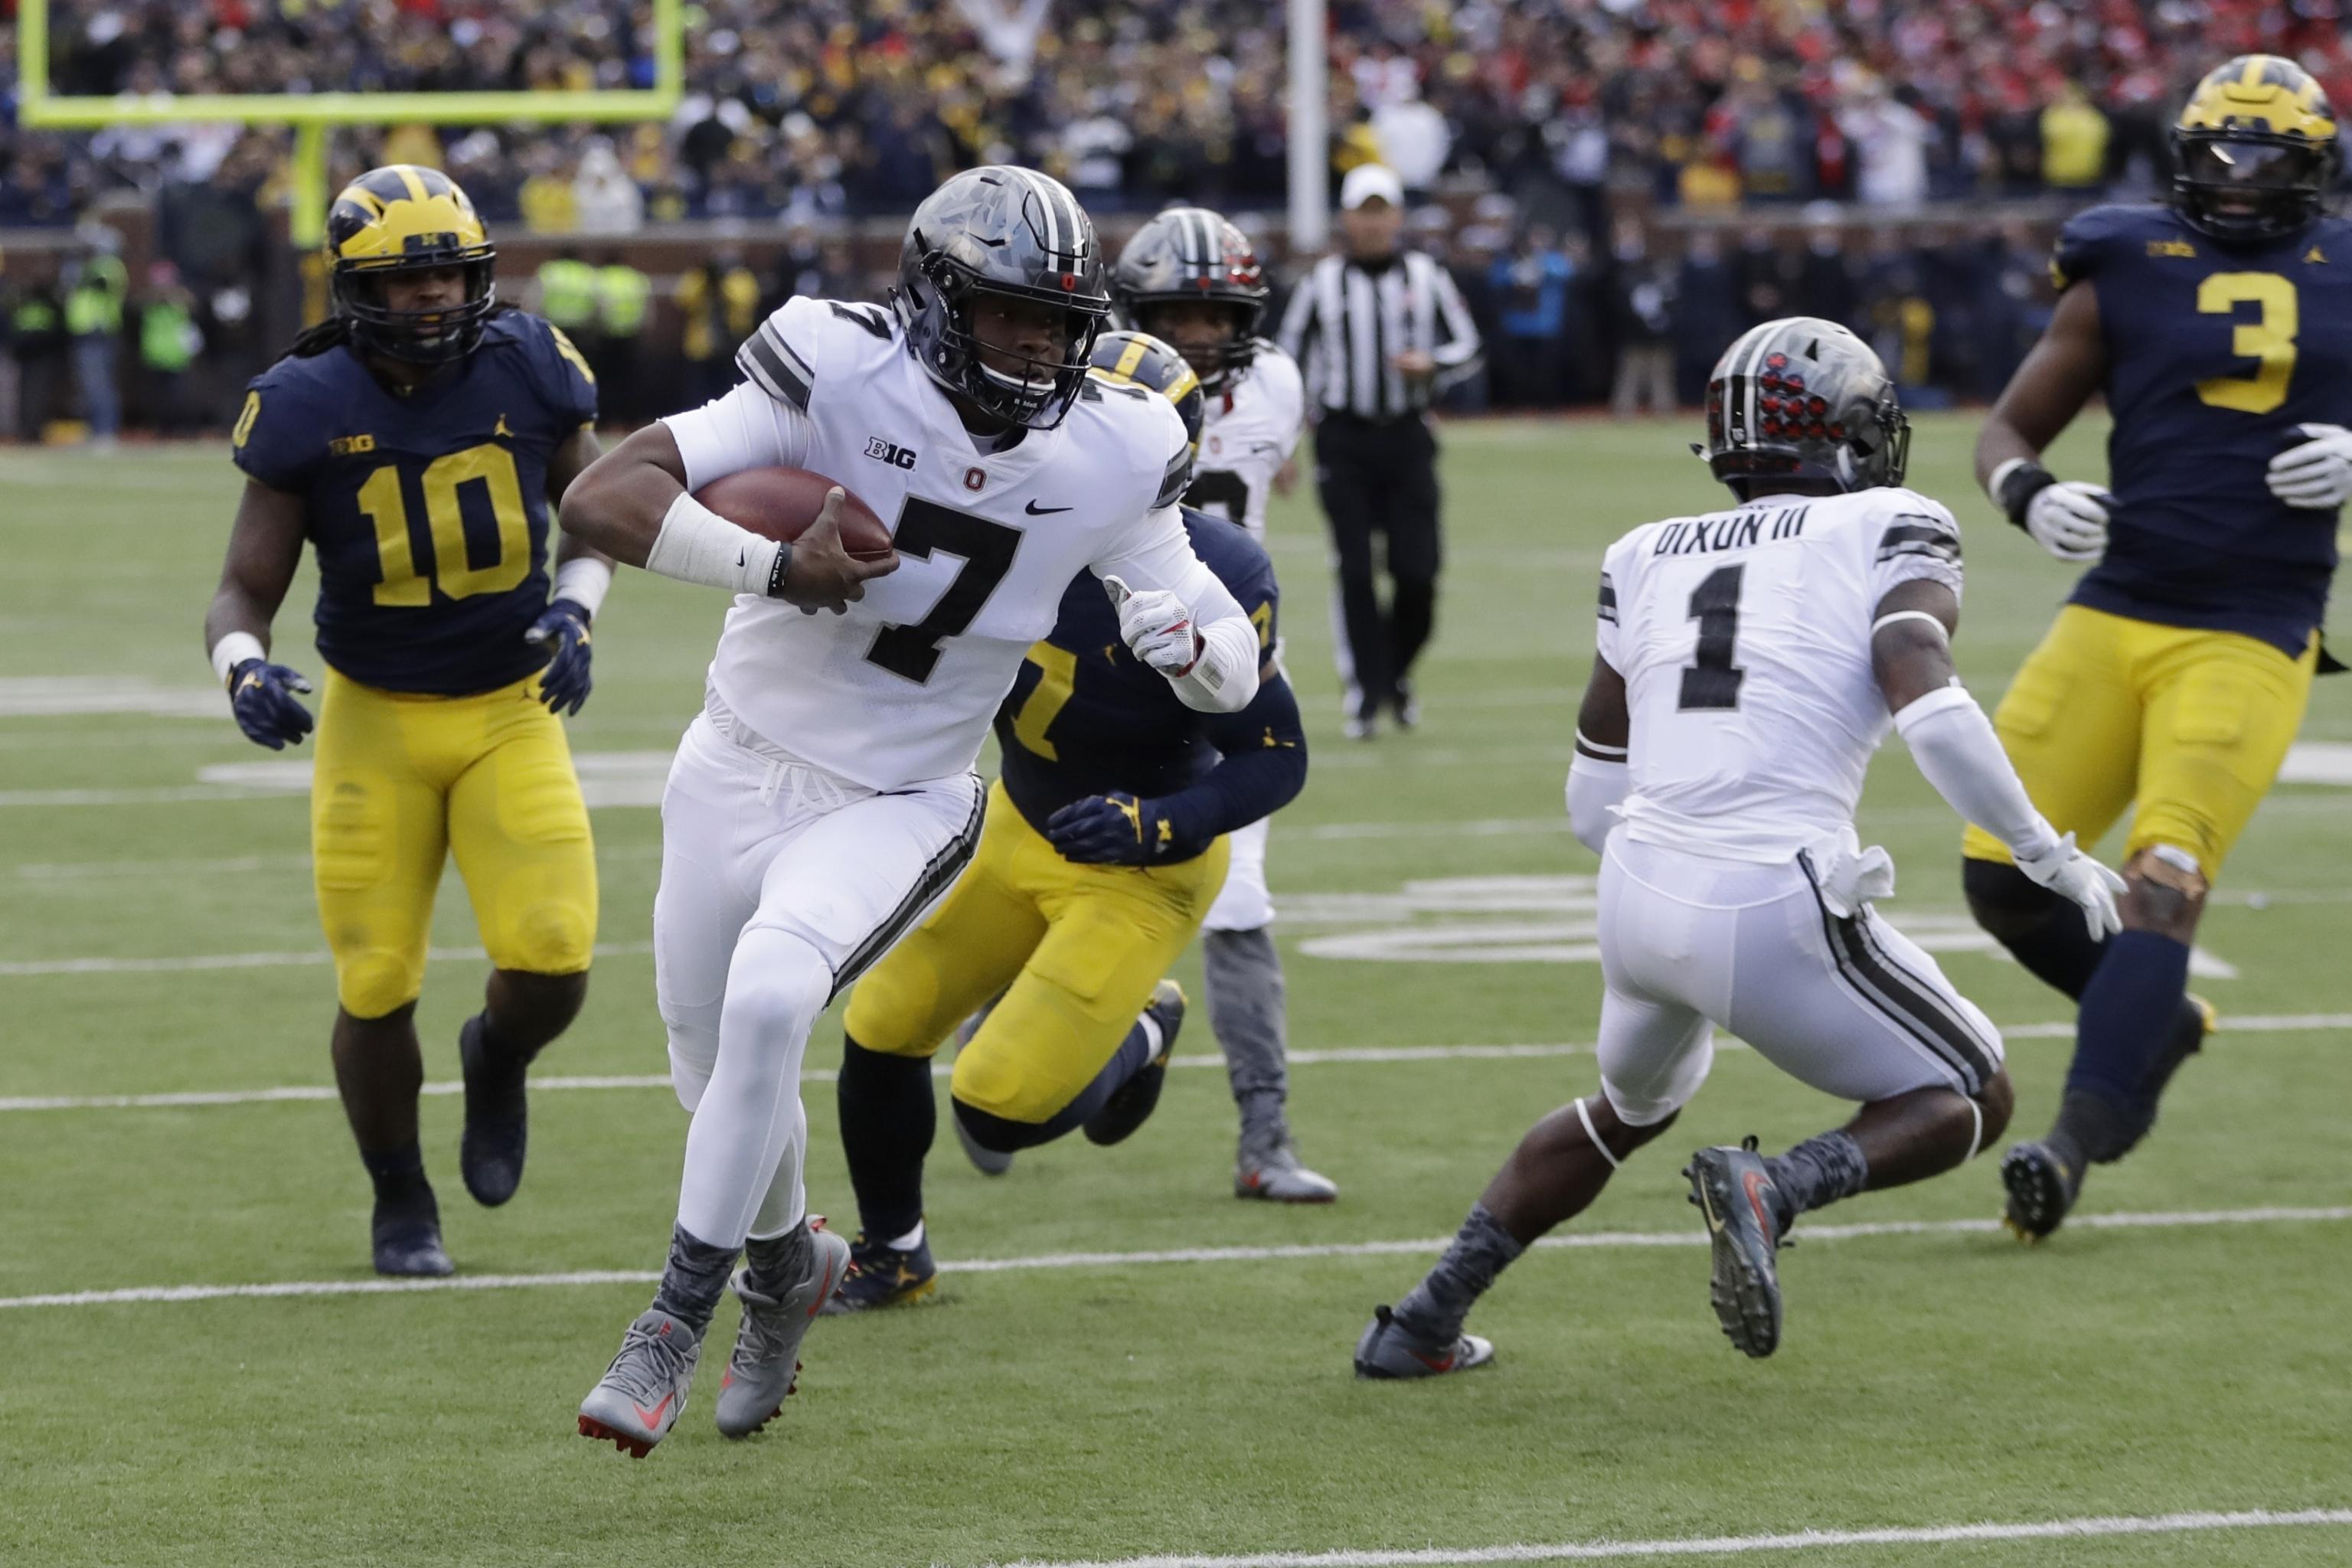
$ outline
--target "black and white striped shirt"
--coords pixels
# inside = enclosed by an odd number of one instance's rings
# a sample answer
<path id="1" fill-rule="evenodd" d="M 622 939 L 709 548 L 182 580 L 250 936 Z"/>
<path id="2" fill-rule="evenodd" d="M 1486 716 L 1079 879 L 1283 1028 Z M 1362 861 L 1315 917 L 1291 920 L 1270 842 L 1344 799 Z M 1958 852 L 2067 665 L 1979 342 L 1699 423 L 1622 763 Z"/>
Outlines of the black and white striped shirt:
<path id="1" fill-rule="evenodd" d="M 1447 387 L 1474 370 L 1481 347 L 1476 328 L 1452 279 L 1439 264 L 1423 252 L 1410 251 L 1374 269 L 1339 255 L 1324 258 L 1300 280 L 1290 300 L 1279 331 L 1279 343 L 1300 365 L 1311 407 L 1381 421 L 1421 413 Z M 1411 382 L 1395 369 L 1392 357 L 1412 349 L 1430 353 L 1437 367 L 1434 378 Z"/>

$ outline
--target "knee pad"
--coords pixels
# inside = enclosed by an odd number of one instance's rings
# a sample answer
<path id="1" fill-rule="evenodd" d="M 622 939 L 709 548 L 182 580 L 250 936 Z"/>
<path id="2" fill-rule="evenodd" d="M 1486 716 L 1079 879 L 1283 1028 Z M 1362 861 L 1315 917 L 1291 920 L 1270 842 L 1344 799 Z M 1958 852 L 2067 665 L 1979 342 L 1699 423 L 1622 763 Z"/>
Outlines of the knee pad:
<path id="1" fill-rule="evenodd" d="M 387 949 L 375 948 L 337 954 L 338 1003 L 352 1018 L 379 1019 L 416 1000 L 421 993 L 423 972 L 421 957 Z"/>
<path id="2" fill-rule="evenodd" d="M 497 967 L 536 973 L 557 975 L 584 972 L 590 965 L 593 942 L 593 920 L 591 911 L 571 900 L 543 900 L 518 910 L 503 940 L 488 953 Z"/>
<path id="3" fill-rule="evenodd" d="M 1704 1079 L 1702 1072 L 1694 1082 L 1673 1085 L 1664 1099 L 1645 1100 L 1631 1096 L 1603 1075 L 1601 1085 L 1603 1095 L 1621 1123 L 1645 1135 L 1643 1141 L 1675 1118 Z"/>
<path id="4" fill-rule="evenodd" d="M 1963 887 L 1972 914 L 1980 927 L 1999 941 L 2031 973 L 2078 1001 L 2104 955 L 2105 942 L 2091 936 L 2075 904 L 2034 882 L 2012 864 L 1970 858 L 1964 860 Z"/>

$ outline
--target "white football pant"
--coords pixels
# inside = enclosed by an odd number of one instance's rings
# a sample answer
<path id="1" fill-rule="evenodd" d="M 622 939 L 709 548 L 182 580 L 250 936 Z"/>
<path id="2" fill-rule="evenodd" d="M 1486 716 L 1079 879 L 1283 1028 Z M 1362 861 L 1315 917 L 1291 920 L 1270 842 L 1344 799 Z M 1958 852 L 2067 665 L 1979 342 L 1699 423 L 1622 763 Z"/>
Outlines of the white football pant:
<path id="1" fill-rule="evenodd" d="M 656 983 L 677 1097 L 693 1116 L 687 1142 L 677 1223 L 699 1241 L 724 1247 L 784 1233 L 803 1219 L 806 1125 L 798 1087 L 810 1029 L 821 1012 L 943 895 L 974 852 L 984 798 L 976 774 L 958 773 L 883 795 L 807 764 L 750 733 L 713 699 L 683 736 L 663 795 L 663 866 L 655 908 Z"/>
<path id="2" fill-rule="evenodd" d="M 1609 837 L 1599 888 L 1600 943 L 1605 986 L 1598 1049 L 1604 1092 L 1622 1121 L 1636 1127 L 1656 1124 L 1689 1100 L 1712 1066 L 1714 1026 L 1722 1026 L 1796 1079 L 1828 1094 L 1865 1104 L 1930 1086 L 1946 1086 L 1974 1098 L 2000 1070 L 2003 1058 L 2000 1036 L 1984 1014 L 1954 989 L 1931 957 L 1867 909 L 1841 918 L 1822 900 L 1809 858 L 1773 866 L 1734 862 L 1629 841 L 1622 829 Z"/>

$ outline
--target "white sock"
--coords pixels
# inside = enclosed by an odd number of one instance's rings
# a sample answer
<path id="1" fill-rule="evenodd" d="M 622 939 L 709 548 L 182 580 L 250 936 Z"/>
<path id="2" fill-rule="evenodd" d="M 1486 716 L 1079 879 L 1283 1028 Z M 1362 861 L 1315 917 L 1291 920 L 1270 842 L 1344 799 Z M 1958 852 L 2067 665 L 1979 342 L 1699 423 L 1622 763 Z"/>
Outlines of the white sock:
<path id="1" fill-rule="evenodd" d="M 909 1251 L 922 1245 L 926 1233 L 925 1222 L 919 1218 L 913 1228 L 901 1236 L 888 1240 L 886 1245 L 893 1250 Z"/>

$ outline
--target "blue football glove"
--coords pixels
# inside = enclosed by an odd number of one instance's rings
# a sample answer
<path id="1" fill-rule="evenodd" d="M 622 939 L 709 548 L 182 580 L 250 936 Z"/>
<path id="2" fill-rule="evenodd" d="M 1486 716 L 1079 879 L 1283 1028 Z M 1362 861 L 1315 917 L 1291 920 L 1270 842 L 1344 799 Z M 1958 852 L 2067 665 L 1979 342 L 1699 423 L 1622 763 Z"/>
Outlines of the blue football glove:
<path id="1" fill-rule="evenodd" d="M 256 743 L 275 751 L 300 742 L 313 728 L 312 714 L 295 699 L 293 693 L 310 693 L 313 688 L 299 671 L 258 658 L 247 658 L 232 668 L 229 686 L 234 716 L 245 735 Z"/>
<path id="2" fill-rule="evenodd" d="M 550 662 L 541 673 L 541 698 L 551 711 L 567 716 L 578 713 L 590 694 L 592 654 L 589 614 L 583 606 L 567 598 L 553 601 L 525 635 L 526 641 L 535 646 L 553 645 L 554 651 Z"/>
<path id="3" fill-rule="evenodd" d="M 1089 796 L 1064 806 L 1048 818 L 1045 828 L 1047 839 L 1064 858 L 1075 863 L 1143 866 L 1166 858 L 1175 843 L 1174 828 L 1153 800 L 1140 800 L 1128 792 L 1113 792 L 1107 795 Z"/>

